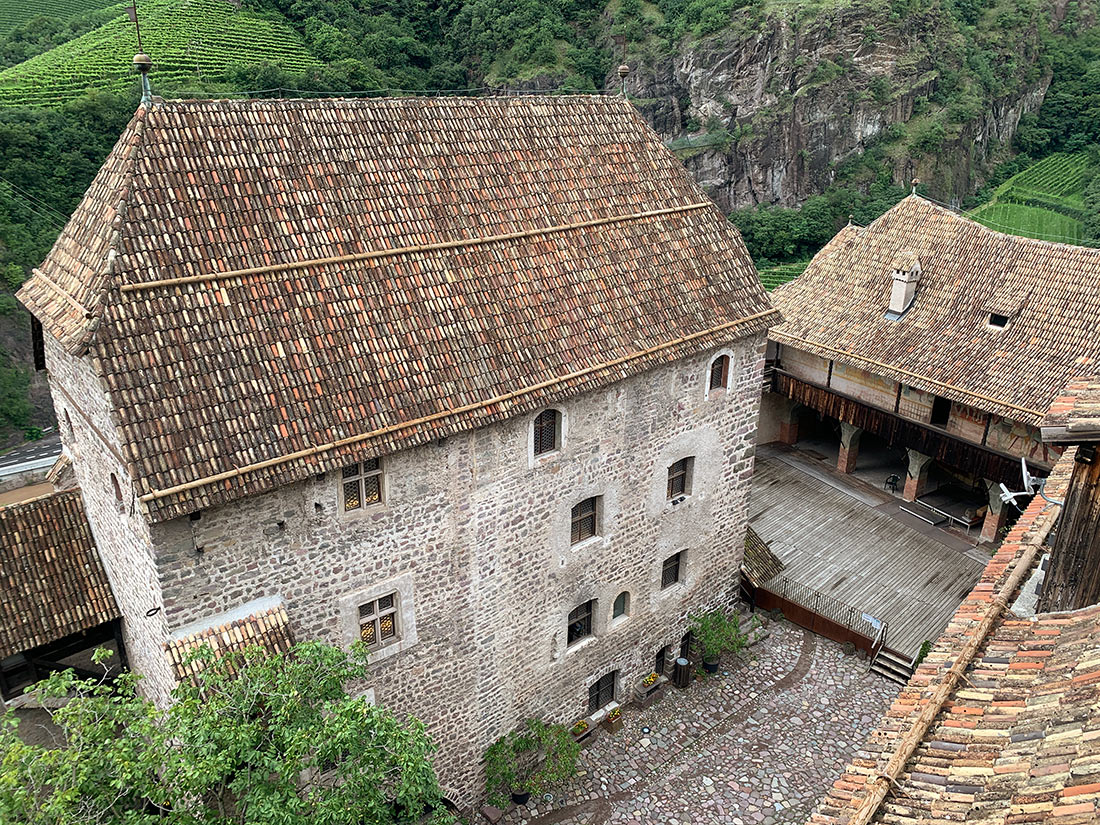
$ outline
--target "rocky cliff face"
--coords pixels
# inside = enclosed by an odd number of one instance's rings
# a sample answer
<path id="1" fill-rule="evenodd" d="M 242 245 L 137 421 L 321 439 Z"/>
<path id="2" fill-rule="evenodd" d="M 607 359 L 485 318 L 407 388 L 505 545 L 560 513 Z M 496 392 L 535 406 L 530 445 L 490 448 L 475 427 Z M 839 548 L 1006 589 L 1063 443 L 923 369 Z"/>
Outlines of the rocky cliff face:
<path id="1" fill-rule="evenodd" d="M 801 24 L 775 17 L 683 46 L 677 52 L 659 57 L 629 57 L 628 92 L 655 129 L 667 139 L 702 185 L 726 209 L 765 203 L 794 205 L 834 183 L 838 165 L 878 141 L 895 182 L 905 184 L 919 176 L 934 197 L 958 199 L 974 191 L 988 169 L 1008 148 L 1022 114 L 1038 109 L 1050 79 L 1037 69 L 1039 35 L 1025 29 L 1014 33 L 1012 73 L 1001 94 L 975 95 L 972 91 L 954 105 L 942 89 L 949 82 L 958 101 L 959 74 L 965 73 L 956 26 L 945 36 L 945 21 L 931 16 L 902 23 L 872 16 L 867 9 L 855 4 Z"/>

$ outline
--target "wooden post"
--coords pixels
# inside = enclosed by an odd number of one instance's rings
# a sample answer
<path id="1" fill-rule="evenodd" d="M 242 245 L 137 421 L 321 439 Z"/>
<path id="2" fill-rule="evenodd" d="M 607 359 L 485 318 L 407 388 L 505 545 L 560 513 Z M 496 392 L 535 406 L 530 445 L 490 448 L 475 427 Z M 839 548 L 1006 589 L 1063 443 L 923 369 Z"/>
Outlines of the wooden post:
<path id="1" fill-rule="evenodd" d="M 1100 532 L 1096 529 L 1100 521 L 1100 462 L 1094 451 L 1081 447 L 1078 453 L 1062 513 L 1062 520 L 1054 543 L 1049 566 L 1039 603 L 1040 612 L 1051 612 L 1075 610 L 1100 601 Z"/>

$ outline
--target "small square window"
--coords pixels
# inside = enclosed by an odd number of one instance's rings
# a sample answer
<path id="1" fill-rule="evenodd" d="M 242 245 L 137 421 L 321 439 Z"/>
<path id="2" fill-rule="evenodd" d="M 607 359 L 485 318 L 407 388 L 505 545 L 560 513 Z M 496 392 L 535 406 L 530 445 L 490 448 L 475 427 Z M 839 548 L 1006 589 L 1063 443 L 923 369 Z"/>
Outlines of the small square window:
<path id="1" fill-rule="evenodd" d="M 1006 315 L 995 313 L 991 313 L 988 322 L 989 326 L 1002 329 L 1005 328 L 1010 318 Z"/>
<path id="2" fill-rule="evenodd" d="M 571 544 L 577 544 L 599 534 L 599 497 L 591 497 L 579 503 L 572 508 L 571 521 Z"/>
<path id="3" fill-rule="evenodd" d="M 342 498 L 344 511 L 350 511 L 381 503 L 382 499 L 382 471 L 380 459 L 374 458 L 362 462 L 346 466 L 342 469 Z"/>
<path id="4" fill-rule="evenodd" d="M 534 429 L 533 451 L 536 456 L 552 452 L 560 448 L 561 432 L 561 413 L 553 409 L 543 411 L 536 417 L 533 425 Z"/>
<path id="5" fill-rule="evenodd" d="M 661 585 L 662 589 L 667 588 L 681 580 L 683 550 L 667 558 L 663 563 L 662 572 Z"/>
<path id="6" fill-rule="evenodd" d="M 669 500 L 683 496 L 690 495 L 694 457 L 687 457 L 676 462 L 668 468 L 667 491 L 667 496 Z"/>
<path id="7" fill-rule="evenodd" d="M 589 600 L 571 611 L 568 618 L 567 645 L 571 645 L 578 641 L 592 635 L 592 617 L 594 605 L 594 600 Z"/>
<path id="8" fill-rule="evenodd" d="M 359 606 L 359 621 L 360 637 L 369 649 L 381 647 L 396 639 L 398 635 L 398 619 L 396 611 L 397 600 L 395 593 L 383 596 Z"/>

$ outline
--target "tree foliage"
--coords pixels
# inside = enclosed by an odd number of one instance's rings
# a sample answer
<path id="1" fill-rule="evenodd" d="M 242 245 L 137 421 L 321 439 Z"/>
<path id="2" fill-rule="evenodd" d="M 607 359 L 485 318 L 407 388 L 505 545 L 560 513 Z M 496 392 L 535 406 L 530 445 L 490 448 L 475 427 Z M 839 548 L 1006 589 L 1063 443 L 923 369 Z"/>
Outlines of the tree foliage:
<path id="1" fill-rule="evenodd" d="M 318 642 L 297 644 L 287 656 L 272 655 L 256 647 L 217 660 L 206 647 L 195 656 L 203 665 L 197 680 L 181 684 L 173 694 L 174 703 L 162 712 L 136 693 L 137 677 L 125 673 L 113 683 L 78 680 L 70 671 L 53 675 L 37 689 L 44 698 L 73 697 L 52 713 L 67 745 L 53 748 L 23 743 L 16 734 L 16 719 L 9 711 L 0 728 L 0 820 L 9 825 L 247 825 L 265 823 L 324 825 L 420 822 L 426 816 L 438 823 L 452 821 L 440 805 L 440 793 L 429 758 L 434 748 L 421 723 L 397 716 L 347 692 L 347 685 L 365 677 L 366 654 L 358 647 L 352 653 Z"/>

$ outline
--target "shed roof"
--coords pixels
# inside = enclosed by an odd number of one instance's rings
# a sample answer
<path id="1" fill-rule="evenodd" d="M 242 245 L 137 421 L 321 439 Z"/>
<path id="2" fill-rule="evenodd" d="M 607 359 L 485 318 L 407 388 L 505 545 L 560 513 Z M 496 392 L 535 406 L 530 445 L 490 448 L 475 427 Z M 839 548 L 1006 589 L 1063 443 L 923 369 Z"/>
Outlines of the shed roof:
<path id="1" fill-rule="evenodd" d="M 90 351 L 105 381 L 136 483 L 153 520 L 166 519 L 520 413 L 765 329 L 777 320 L 739 235 L 628 103 L 621 98 L 564 96 L 533 98 L 160 102 L 137 112 L 48 257 L 20 293 L 20 298 L 71 353 Z"/>
<path id="2" fill-rule="evenodd" d="M 0 508 L 0 659 L 57 641 L 72 634 L 99 626 L 120 616 L 87 519 L 79 489 L 44 496 Z"/>
<path id="3" fill-rule="evenodd" d="M 200 626 L 190 626 L 177 632 L 164 646 L 176 679 L 180 681 L 196 677 L 205 666 L 205 660 L 191 658 L 200 647 L 208 646 L 215 658 L 245 651 L 248 647 L 258 647 L 274 654 L 286 653 L 294 645 L 286 608 L 278 598 L 257 600 L 229 613 L 212 617 Z"/>
<path id="4" fill-rule="evenodd" d="M 863 368 L 936 395 L 1037 426 L 1052 401 L 1073 375 L 1094 371 L 1100 357 L 1100 338 L 1093 334 L 1100 311 L 1100 251 L 1003 234 L 913 194 L 866 227 L 846 226 L 820 251 L 800 277 L 772 292 L 773 301 L 786 320 L 770 332 L 775 341 Z M 906 254 L 920 259 L 921 275 L 913 305 L 899 321 L 886 319 L 894 261 Z M 991 312 L 1009 317 L 1003 330 L 989 324 Z"/>
<path id="5" fill-rule="evenodd" d="M 1044 441 L 1063 443 L 1079 443 L 1100 441 L 1100 377 L 1075 378 L 1052 403 L 1047 415 L 1043 420 L 1041 426 L 1041 434 Z"/>
<path id="6" fill-rule="evenodd" d="M 874 813 L 869 821 L 889 825 L 958 821 L 995 825 L 1026 822 L 1074 825 L 1097 822 L 1100 815 L 1100 604 L 1075 612 L 1020 618 L 1009 611 L 999 612 L 999 600 L 1042 551 L 1059 512 L 1037 496 L 988 564 L 984 574 L 884 718 L 813 813 L 807 825 L 844 825 L 866 806 Z M 1064 498 L 1076 451 L 1070 448 L 1052 471 L 1047 487 L 1048 497 Z M 887 784 L 883 774 L 916 732 L 917 746 L 905 762 L 896 782 Z M 888 789 L 881 805 L 876 804 L 875 788 Z"/>

